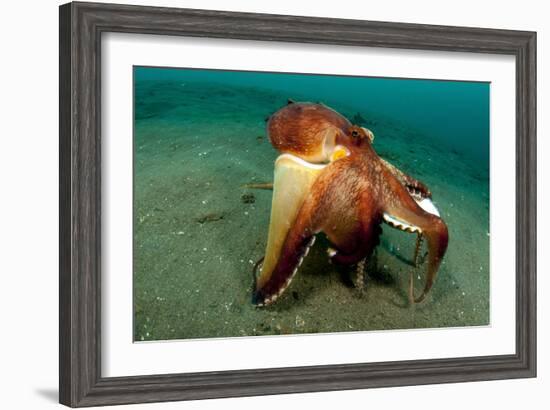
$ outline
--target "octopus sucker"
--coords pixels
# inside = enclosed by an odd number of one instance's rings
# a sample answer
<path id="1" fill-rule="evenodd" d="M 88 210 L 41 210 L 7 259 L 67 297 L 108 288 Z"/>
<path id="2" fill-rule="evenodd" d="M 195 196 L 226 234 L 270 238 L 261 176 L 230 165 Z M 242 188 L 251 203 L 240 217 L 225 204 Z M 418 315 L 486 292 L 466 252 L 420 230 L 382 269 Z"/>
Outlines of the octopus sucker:
<path id="1" fill-rule="evenodd" d="M 448 229 L 431 199 L 432 193 L 423 183 L 407 175 L 377 155 L 373 147 L 374 135 L 370 130 L 354 125 L 335 111 L 321 104 L 293 102 L 271 116 L 267 125 L 268 136 L 273 146 L 281 152 L 275 163 L 271 214 L 265 256 L 260 274 L 256 279 L 252 301 L 259 306 L 272 303 L 286 290 L 314 241 L 317 233 L 324 232 L 331 244 L 327 252 L 332 263 L 352 265 L 357 264 L 357 280 L 364 270 L 365 262 L 379 243 L 382 222 L 406 232 L 416 233 L 427 241 L 428 262 L 425 286 L 421 295 L 415 299 L 412 283 L 409 287 L 411 303 L 420 303 L 425 299 L 433 284 L 448 245 Z"/>
<path id="2" fill-rule="evenodd" d="M 421 231 L 419 227 L 409 225 L 405 222 L 397 219 L 396 218 L 386 214 L 384 214 L 383 218 L 386 223 L 391 226 L 400 230 L 410 232 L 418 232 L 420 233 Z"/>

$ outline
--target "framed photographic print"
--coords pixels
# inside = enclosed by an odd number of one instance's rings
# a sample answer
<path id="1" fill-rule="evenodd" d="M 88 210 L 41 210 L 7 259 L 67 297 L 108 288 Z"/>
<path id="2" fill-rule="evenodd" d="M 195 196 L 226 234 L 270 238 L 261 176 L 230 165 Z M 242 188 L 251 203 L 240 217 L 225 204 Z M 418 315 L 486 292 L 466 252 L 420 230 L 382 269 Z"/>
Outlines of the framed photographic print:
<path id="1" fill-rule="evenodd" d="M 60 7 L 60 402 L 72 407 L 528 377 L 536 375 L 536 132 L 536 34 L 532 32 L 71 2 Z"/>

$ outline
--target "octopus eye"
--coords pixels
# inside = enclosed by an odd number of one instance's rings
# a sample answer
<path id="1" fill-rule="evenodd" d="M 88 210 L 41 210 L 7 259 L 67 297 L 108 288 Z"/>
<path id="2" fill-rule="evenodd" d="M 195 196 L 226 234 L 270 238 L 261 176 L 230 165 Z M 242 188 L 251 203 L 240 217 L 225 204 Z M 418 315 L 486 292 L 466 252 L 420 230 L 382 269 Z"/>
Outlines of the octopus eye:
<path id="1" fill-rule="evenodd" d="M 352 136 L 352 137 L 356 138 L 359 137 L 359 132 L 357 130 L 353 130 L 351 134 Z"/>

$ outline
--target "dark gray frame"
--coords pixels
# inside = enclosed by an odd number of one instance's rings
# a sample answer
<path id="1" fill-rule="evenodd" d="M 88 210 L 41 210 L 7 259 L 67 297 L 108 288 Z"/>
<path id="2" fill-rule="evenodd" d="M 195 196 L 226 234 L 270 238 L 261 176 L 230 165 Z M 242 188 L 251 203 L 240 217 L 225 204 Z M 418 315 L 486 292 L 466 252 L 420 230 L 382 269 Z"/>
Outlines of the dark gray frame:
<path id="1" fill-rule="evenodd" d="M 536 34 L 531 32 L 304 17 L 86 3 L 70 3 L 60 7 L 60 327 L 60 402 L 71 407 L 319 391 L 532 377 L 536 375 Z M 100 91 L 101 35 L 106 32 L 118 32 L 344 45 L 503 54 L 514 55 L 516 60 L 516 192 L 517 196 L 516 211 L 516 353 L 510 355 L 320 366 L 107 378 L 101 376 L 100 298 L 101 236 L 101 128 Z"/>

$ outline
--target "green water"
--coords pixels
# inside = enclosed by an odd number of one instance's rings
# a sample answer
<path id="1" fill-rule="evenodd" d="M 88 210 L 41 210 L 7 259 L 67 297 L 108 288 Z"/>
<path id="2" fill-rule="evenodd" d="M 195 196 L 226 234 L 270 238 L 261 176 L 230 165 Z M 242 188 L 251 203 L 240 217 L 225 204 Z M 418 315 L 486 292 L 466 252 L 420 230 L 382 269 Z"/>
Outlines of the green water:
<path id="1" fill-rule="evenodd" d="M 135 67 L 134 72 L 134 340 L 153 340 L 438 327 L 488 325 L 489 317 L 489 83 L 243 72 Z M 375 133 L 375 148 L 378 154 L 428 185 L 450 233 L 449 247 L 428 302 L 409 308 L 407 301 L 407 286 L 415 237 L 385 226 L 380 245 L 368 268 L 367 289 L 363 293 L 351 285 L 348 271 L 328 264 L 326 254 L 327 241 L 321 234 L 290 287 L 274 305 L 262 310 L 251 305 L 252 265 L 265 251 L 271 203 L 271 191 L 245 189 L 244 183 L 273 181 L 273 164 L 277 155 L 265 135 L 265 119 L 288 100 L 322 102 Z M 423 284 L 423 269 L 419 270 L 418 287 Z"/>

